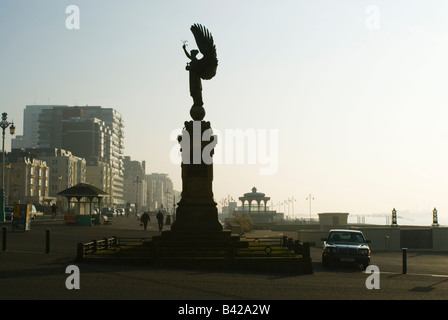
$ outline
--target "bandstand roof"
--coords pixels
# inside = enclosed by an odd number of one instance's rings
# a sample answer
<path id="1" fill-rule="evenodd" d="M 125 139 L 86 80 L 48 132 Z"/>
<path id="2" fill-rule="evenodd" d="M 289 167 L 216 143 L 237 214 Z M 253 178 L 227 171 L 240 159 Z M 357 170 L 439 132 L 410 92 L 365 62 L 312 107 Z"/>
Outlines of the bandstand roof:
<path id="1" fill-rule="evenodd" d="M 240 200 L 269 200 L 270 198 L 271 197 L 266 197 L 264 193 L 258 193 L 256 187 L 253 187 L 251 193 L 245 193 L 243 197 L 239 197 Z"/>
<path id="2" fill-rule="evenodd" d="M 79 198 L 83 197 L 92 198 L 102 198 L 110 195 L 108 193 L 92 185 L 84 183 L 80 183 L 69 188 L 59 192 L 57 195 L 67 197 L 74 197 Z"/>

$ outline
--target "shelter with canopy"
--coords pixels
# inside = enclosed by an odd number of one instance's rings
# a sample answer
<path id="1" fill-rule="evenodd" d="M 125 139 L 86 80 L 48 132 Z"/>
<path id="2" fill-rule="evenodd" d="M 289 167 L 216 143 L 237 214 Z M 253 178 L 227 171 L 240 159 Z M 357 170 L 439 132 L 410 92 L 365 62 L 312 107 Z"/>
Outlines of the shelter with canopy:
<path id="1" fill-rule="evenodd" d="M 67 189 L 60 191 L 57 195 L 67 198 L 68 204 L 67 212 L 64 216 L 65 223 L 72 223 L 78 225 L 92 225 L 92 213 L 95 205 L 98 209 L 100 213 L 101 205 L 102 198 L 109 196 L 108 193 L 92 185 L 85 183 L 80 183 Z"/>

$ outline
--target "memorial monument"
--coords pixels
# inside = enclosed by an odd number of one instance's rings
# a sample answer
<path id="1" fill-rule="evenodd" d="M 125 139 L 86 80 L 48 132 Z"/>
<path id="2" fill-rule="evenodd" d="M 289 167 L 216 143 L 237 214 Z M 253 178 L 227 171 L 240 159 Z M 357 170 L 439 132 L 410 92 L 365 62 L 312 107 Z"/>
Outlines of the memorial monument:
<path id="1" fill-rule="evenodd" d="M 300 253 L 301 249 L 297 243 L 293 248 L 289 245 L 292 241 L 283 239 L 281 244 L 276 243 L 278 248 L 273 252 L 274 244 L 263 245 L 251 241 L 243 236 L 232 234 L 230 230 L 224 230 L 218 219 L 217 203 L 213 199 L 213 149 L 217 142 L 217 138 L 213 133 L 210 122 L 204 121 L 205 115 L 204 102 L 202 96 L 202 80 L 211 80 L 216 74 L 218 63 L 216 49 L 212 35 L 206 28 L 196 23 L 190 27 L 199 49 L 188 52 L 184 41 L 183 50 L 189 60 L 185 69 L 189 72 L 189 86 L 193 104 L 190 109 L 191 120 L 185 121 L 182 133 L 178 138 L 182 155 L 181 171 L 182 181 L 182 196 L 176 211 L 176 219 L 171 226 L 171 230 L 162 231 L 161 235 L 153 236 L 150 240 L 142 242 L 142 247 L 148 256 L 150 264 L 157 266 L 193 267 L 248 270 L 252 271 L 256 270 L 310 273 L 312 268 L 308 245 L 305 256 Z M 86 252 L 86 246 L 82 244 L 78 248 L 78 258 L 85 262 Z M 126 256 L 126 250 L 113 250 L 115 256 Z M 203 57 L 198 59 L 199 51 Z"/>
<path id="2" fill-rule="evenodd" d="M 190 110 L 191 121 L 185 121 L 182 133 L 178 138 L 181 147 L 182 157 L 181 169 L 182 173 L 182 197 L 176 212 L 176 222 L 171 226 L 171 231 L 194 232 L 214 232 L 221 231 L 222 227 L 218 219 L 217 205 L 213 198 L 212 184 L 213 178 L 213 148 L 216 143 L 216 138 L 213 134 L 210 123 L 203 120 L 205 116 L 205 110 L 203 106 L 201 79 L 210 80 L 215 76 L 218 63 L 215 44 L 209 31 L 201 25 L 196 24 L 190 27 L 203 58 L 199 60 L 197 58 L 198 50 L 192 50 L 188 53 L 184 42 L 183 49 L 186 55 L 190 60 L 185 69 L 189 72 L 189 82 L 190 94 L 193 99 L 193 104 Z"/>
<path id="3" fill-rule="evenodd" d="M 186 246 L 189 254 L 192 249 L 200 251 L 204 247 L 227 247 L 240 241 L 239 236 L 232 236 L 230 230 L 224 230 L 218 219 L 217 204 L 214 200 L 212 187 L 213 179 L 213 149 L 217 142 L 217 138 L 213 133 L 210 122 L 204 121 L 205 113 L 204 104 L 202 96 L 202 80 L 211 80 L 216 74 L 218 64 L 217 53 L 212 34 L 206 28 L 199 24 L 193 24 L 190 29 L 194 36 L 198 49 L 194 49 L 188 52 L 185 40 L 182 48 L 189 61 L 185 69 L 189 72 L 189 88 L 193 103 L 190 109 L 191 120 L 185 121 L 182 133 L 178 138 L 182 155 L 181 171 L 182 181 L 182 196 L 176 210 L 176 219 L 169 230 L 162 232 L 161 236 L 153 237 L 154 248 L 160 252 L 168 252 L 176 247 Z M 196 58 L 200 51 L 202 59 Z M 181 250 L 176 250 L 177 254 L 182 254 Z"/>

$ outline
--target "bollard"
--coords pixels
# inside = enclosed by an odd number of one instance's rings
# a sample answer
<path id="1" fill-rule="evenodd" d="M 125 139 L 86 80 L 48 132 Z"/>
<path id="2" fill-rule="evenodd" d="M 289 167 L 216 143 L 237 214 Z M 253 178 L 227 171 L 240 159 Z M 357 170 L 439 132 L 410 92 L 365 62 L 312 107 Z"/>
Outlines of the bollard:
<path id="1" fill-rule="evenodd" d="M 311 257 L 310 252 L 310 243 L 309 243 L 305 242 L 307 243 L 303 243 L 302 248 L 302 256 L 305 258 L 309 258 Z"/>
<path id="2" fill-rule="evenodd" d="M 3 229 L 3 233 L 2 246 L 2 251 L 6 251 L 6 229 L 8 228 L 4 227 L 1 229 Z"/>
<path id="3" fill-rule="evenodd" d="M 78 243 L 77 246 L 77 256 L 76 261 L 81 261 L 84 257 L 84 244 L 82 243 Z"/>
<path id="4" fill-rule="evenodd" d="M 403 254 L 402 261 L 403 264 L 402 269 L 402 274 L 406 274 L 407 272 L 407 248 L 402 248 L 402 256 Z"/>
<path id="5" fill-rule="evenodd" d="M 50 231 L 48 228 L 46 231 L 46 254 L 49 254 L 50 252 Z"/>

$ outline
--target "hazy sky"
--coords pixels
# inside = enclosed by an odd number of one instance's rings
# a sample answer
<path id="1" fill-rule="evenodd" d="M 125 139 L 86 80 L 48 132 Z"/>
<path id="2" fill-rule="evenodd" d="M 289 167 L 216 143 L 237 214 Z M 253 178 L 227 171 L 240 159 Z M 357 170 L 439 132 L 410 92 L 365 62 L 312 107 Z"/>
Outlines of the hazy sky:
<path id="1" fill-rule="evenodd" d="M 352 215 L 389 214 L 394 206 L 400 215 L 414 220 L 397 219 L 399 224 L 418 223 L 431 224 L 431 209 L 438 208 L 440 224 L 448 224 L 448 96 L 446 92 L 448 69 L 448 3 L 441 1 L 371 1 L 261 0 L 121 1 L 105 0 L 73 1 L 53 0 L 40 1 L 0 0 L 0 112 L 7 112 L 9 120 L 15 120 L 18 135 L 22 133 L 23 109 L 29 104 L 99 105 L 114 108 L 123 115 L 125 123 L 125 154 L 138 161 L 147 160 L 147 172 L 168 172 L 177 189 L 181 190 L 180 166 L 171 159 L 177 144 L 172 137 L 190 117 L 189 111 L 192 101 L 188 89 L 187 59 L 183 53 L 181 40 L 188 40 L 188 49 L 197 48 L 189 26 L 195 23 L 203 24 L 213 33 L 219 60 L 217 75 L 211 81 L 203 81 L 204 106 L 213 128 L 223 134 L 219 141 L 221 149 L 227 142 L 223 133 L 235 133 L 238 129 L 255 135 L 258 143 L 247 148 L 254 151 L 255 163 L 250 163 L 247 154 L 242 164 L 236 163 L 237 152 L 223 154 L 221 163 L 214 166 L 214 194 L 217 202 L 228 196 L 236 199 L 254 186 L 271 197 L 274 205 L 293 197 L 295 217 L 309 217 L 308 194 L 313 195 L 312 212 L 314 218 L 320 212 L 348 212 Z M 66 20 L 72 16 L 65 10 L 70 4 L 79 7 L 79 29 L 67 29 Z M 260 172 L 270 166 L 269 175 Z M 11 144 L 7 136 L 7 150 Z"/>

